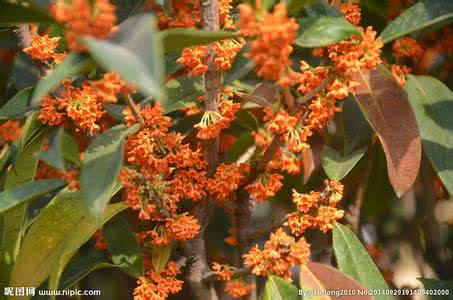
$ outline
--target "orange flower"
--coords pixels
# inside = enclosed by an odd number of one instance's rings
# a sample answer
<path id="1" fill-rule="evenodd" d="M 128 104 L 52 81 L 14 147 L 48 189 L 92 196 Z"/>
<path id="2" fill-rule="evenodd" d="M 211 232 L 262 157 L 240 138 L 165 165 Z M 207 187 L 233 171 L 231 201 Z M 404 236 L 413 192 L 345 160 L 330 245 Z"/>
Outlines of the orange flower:
<path id="1" fill-rule="evenodd" d="M 350 2 L 341 5 L 341 12 L 349 22 L 357 26 L 360 22 L 361 16 L 360 10 L 361 11 L 360 7 Z"/>
<path id="2" fill-rule="evenodd" d="M 279 174 L 276 173 L 272 174 L 264 174 L 259 177 L 255 182 L 246 186 L 245 189 L 254 197 L 257 202 L 261 202 L 269 198 L 274 196 L 275 194 L 283 185 L 281 182 L 283 176 Z"/>
<path id="3" fill-rule="evenodd" d="M 168 235 L 176 240 L 182 241 L 189 240 L 193 238 L 198 234 L 200 227 L 197 220 L 192 216 L 188 215 L 188 213 L 184 213 L 180 215 L 173 218 L 167 218 L 165 225 L 168 231 Z"/>
<path id="4" fill-rule="evenodd" d="M 67 111 L 67 115 L 78 127 L 84 131 L 88 132 L 90 135 L 94 135 L 100 131 L 100 126 L 96 123 L 103 116 L 105 112 L 102 107 L 101 103 L 97 102 L 95 97 L 80 90 L 72 100 L 72 102 L 68 104 Z"/>
<path id="5" fill-rule="evenodd" d="M 376 33 L 370 26 L 365 29 L 360 28 L 362 37 L 356 36 L 351 36 L 349 39 L 327 47 L 329 54 L 329 58 L 334 62 L 337 72 L 341 74 L 348 74 L 357 72 L 362 68 L 373 69 L 382 62 L 380 56 L 383 45 L 382 41 L 378 38 L 376 38 Z"/>
<path id="6" fill-rule="evenodd" d="M 96 95 L 98 101 L 105 103 L 115 103 L 118 101 L 117 94 L 130 94 L 135 91 L 133 87 L 127 85 L 123 79 L 117 74 L 113 72 L 109 72 L 104 74 L 102 79 L 95 81 L 88 81 L 84 82 L 83 86 L 85 90 L 89 90 L 91 94 Z"/>
<path id="7" fill-rule="evenodd" d="M 212 270 L 213 272 L 216 276 L 217 280 L 223 281 L 227 281 L 231 280 L 232 276 L 233 276 L 233 272 L 232 272 L 230 267 L 226 265 L 222 265 L 218 263 L 214 262 L 213 262 L 212 266 Z"/>
<path id="8" fill-rule="evenodd" d="M 400 86 L 404 88 L 406 84 L 406 75 L 411 72 L 411 68 L 408 67 L 403 65 L 403 66 L 392 64 L 391 67 L 391 71 L 394 77 L 397 81 Z"/>
<path id="9" fill-rule="evenodd" d="M 21 129 L 19 121 L 9 120 L 4 123 L 0 125 L 0 145 L 3 141 L 8 143 L 13 141 L 17 139 L 21 136 Z"/>
<path id="10" fill-rule="evenodd" d="M 70 49 L 76 51 L 85 51 L 86 49 L 83 45 L 79 44 L 77 40 L 79 36 L 87 35 L 102 39 L 108 38 L 112 32 L 116 30 L 115 24 L 116 24 L 115 6 L 109 3 L 108 0 L 94 0 L 92 5 L 89 0 L 73 0 L 69 1 L 63 0 L 58 0 L 52 7 L 52 13 L 57 21 L 66 25 L 66 38 Z"/>
<path id="11" fill-rule="evenodd" d="M 50 38 L 47 33 L 46 35 L 33 34 L 31 38 L 31 43 L 30 47 L 24 48 L 23 51 L 29 55 L 33 59 L 45 62 L 49 62 L 51 60 L 55 63 L 60 63 L 67 53 L 57 53 L 56 51 L 60 38 L 61 37 L 56 37 Z"/>
<path id="12" fill-rule="evenodd" d="M 291 45 L 296 39 L 299 26 L 293 18 L 288 18 L 285 3 L 280 3 L 275 5 L 273 13 L 266 12 L 259 21 L 249 4 L 243 4 L 239 6 L 240 12 L 240 20 L 238 24 L 241 33 L 245 36 L 256 36 L 254 41 L 251 42 L 251 51 L 245 55 L 256 63 L 256 74 L 261 77 L 268 80 L 278 80 L 283 76 L 287 69 L 291 64 L 290 55 L 293 50 Z"/>
<path id="13" fill-rule="evenodd" d="M 393 56 L 397 59 L 402 59 L 400 58 L 406 57 L 412 59 L 413 61 L 417 61 L 423 55 L 423 51 L 421 47 L 417 42 L 415 39 L 409 37 L 405 37 L 395 41 L 392 47 L 393 52 Z"/>
<path id="14" fill-rule="evenodd" d="M 222 200 L 228 198 L 231 194 L 233 192 L 238 189 L 241 182 L 245 179 L 245 175 L 250 171 L 250 165 L 246 164 L 242 164 L 238 165 L 237 164 L 227 165 L 223 163 L 217 167 L 216 172 L 212 178 L 208 179 L 207 186 L 207 190 L 218 200 Z"/>
<path id="15" fill-rule="evenodd" d="M 105 250 L 107 249 L 107 245 L 106 241 L 103 236 L 101 230 L 97 230 L 93 235 L 93 237 L 95 240 L 95 248 L 99 250 Z"/>
<path id="16" fill-rule="evenodd" d="M 231 123 L 235 118 L 235 114 L 240 108 L 240 103 L 234 103 L 231 101 L 224 99 L 223 98 L 219 105 L 219 112 L 211 111 L 205 111 L 205 112 L 200 122 L 193 127 L 198 129 L 197 137 L 204 140 L 211 139 L 218 137 L 221 131 L 222 130 L 229 127 Z"/>
<path id="17" fill-rule="evenodd" d="M 334 207 L 328 206 L 322 206 L 318 208 L 318 213 L 314 220 L 316 224 L 323 233 L 330 231 L 333 227 L 333 224 L 338 220 L 342 218 L 344 214 L 344 210 L 339 210 Z"/>
<path id="18" fill-rule="evenodd" d="M 295 189 L 293 189 L 292 200 L 296 205 L 298 211 L 305 213 L 308 213 L 312 207 L 317 207 L 318 203 L 320 200 L 320 193 L 318 192 L 311 191 L 310 194 L 302 194 L 298 193 Z"/>
<path id="19" fill-rule="evenodd" d="M 175 294 L 181 291 L 183 285 L 183 281 L 176 279 L 176 275 L 180 274 L 179 268 L 175 262 L 171 261 L 167 263 L 167 268 L 159 274 L 153 270 L 147 271 L 144 277 L 140 277 L 137 281 L 137 286 L 134 290 L 134 300 L 162 300 L 168 298 L 170 294 Z"/>
<path id="20" fill-rule="evenodd" d="M 225 290 L 231 297 L 235 298 L 239 298 L 244 296 L 248 294 L 255 288 L 255 284 L 246 284 L 241 281 L 237 280 L 225 283 Z"/>
<path id="21" fill-rule="evenodd" d="M 252 273 L 258 276 L 267 276 L 269 272 L 271 272 L 279 276 L 286 278 L 290 278 L 290 268 L 296 265 L 308 263 L 310 251 L 310 245 L 302 238 L 296 241 L 294 237 L 287 235 L 280 227 L 276 232 L 271 234 L 270 239 L 265 244 L 263 250 L 261 250 L 256 246 L 252 248 L 249 252 L 243 255 L 244 263 L 245 266 L 251 269 Z"/>
<path id="22" fill-rule="evenodd" d="M 183 49 L 181 57 L 176 60 L 186 67 L 189 71 L 189 75 L 194 76 L 200 76 L 205 74 L 208 70 L 208 66 L 204 63 L 204 59 L 208 53 L 208 47 L 204 46 L 195 46 L 197 47 L 187 48 Z"/>
<path id="23" fill-rule="evenodd" d="M 271 108 L 267 107 L 263 110 L 266 113 L 265 120 L 268 120 L 265 126 L 270 131 L 276 134 L 283 134 L 287 132 L 293 128 L 297 123 L 297 118 L 291 116 L 283 109 L 280 110 L 275 114 Z"/>

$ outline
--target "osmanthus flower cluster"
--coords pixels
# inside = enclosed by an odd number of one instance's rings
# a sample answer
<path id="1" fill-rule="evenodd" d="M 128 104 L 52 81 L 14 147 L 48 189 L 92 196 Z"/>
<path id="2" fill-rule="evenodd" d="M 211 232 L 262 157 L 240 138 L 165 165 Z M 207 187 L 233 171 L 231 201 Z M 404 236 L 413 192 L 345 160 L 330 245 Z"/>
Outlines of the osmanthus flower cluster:
<path id="1" fill-rule="evenodd" d="M 273 82 L 278 92 L 276 99 L 270 99 L 262 109 L 262 126 L 253 132 L 256 149 L 253 157 L 240 162 L 228 163 L 218 160 L 212 168 L 205 157 L 203 145 L 220 138 L 220 152 L 224 152 L 235 141 L 229 130 L 242 106 L 235 93 L 228 87 L 218 87 L 217 107 L 213 109 L 200 108 L 206 97 L 198 98 L 199 106 L 183 109 L 184 114 L 201 114 L 199 123 L 194 126 L 196 135 L 188 137 L 172 130 L 173 121 L 156 99 L 135 105 L 130 97 L 136 91 L 116 73 L 109 72 L 75 81 L 65 80 L 58 91 L 42 99 L 38 118 L 42 123 L 52 127 L 63 127 L 75 136 L 83 159 L 83 152 L 92 138 L 112 127 L 115 123 L 106 112 L 105 105 L 127 102 L 128 106 L 123 112 L 123 121 L 127 127 L 140 125 L 139 129 L 126 138 L 124 149 L 124 166 L 120 173 L 123 201 L 137 216 L 140 226 L 136 238 L 142 247 L 145 261 L 149 252 L 173 245 L 183 245 L 197 237 L 203 228 L 198 219 L 187 208 L 209 201 L 214 202 L 228 213 L 236 209 L 241 202 L 249 201 L 254 205 L 270 199 L 283 187 L 285 174 L 299 174 L 302 169 L 302 157 L 310 147 L 310 137 L 326 127 L 340 109 L 337 104 L 355 90 L 357 83 L 352 80 L 353 73 L 365 69 L 373 69 L 379 64 L 382 44 L 371 27 L 360 29 L 360 33 L 338 43 L 316 50 L 315 54 L 326 62 L 321 65 L 311 65 L 306 61 L 299 61 L 295 70 L 291 57 L 299 26 L 294 18 L 289 17 L 284 2 L 276 3 L 269 13 L 247 4 L 237 6 L 238 18 L 235 23 L 232 18 L 233 0 L 220 0 L 219 5 L 220 29 L 238 31 L 238 37 L 184 49 L 177 60 L 189 76 L 203 76 L 213 65 L 220 74 L 229 70 L 238 51 L 249 43 L 245 56 L 254 62 L 256 75 L 264 80 Z M 251 246 L 242 253 L 241 264 L 252 274 L 259 276 L 275 274 L 290 280 L 293 266 L 307 263 L 310 255 L 310 245 L 303 235 L 306 230 L 330 231 L 333 223 L 342 218 L 344 212 L 336 207 L 343 194 L 343 187 L 340 182 L 326 180 L 324 190 L 301 194 L 294 190 L 292 197 L 296 210 L 287 215 L 284 223 L 270 235 L 263 247 Z M 77 38 L 87 35 L 99 38 L 108 38 L 115 30 L 116 20 L 115 7 L 106 0 L 58 0 L 51 9 L 55 19 L 65 26 L 65 38 L 71 51 L 86 52 Z M 162 271 L 157 271 L 152 263 L 147 263 L 145 275 L 138 279 L 134 294 L 135 300 L 164 299 L 182 290 L 181 267 L 173 256 Z M 159 29 L 180 28 L 202 28 L 201 0 L 171 1 L 171 13 L 155 3 L 152 7 L 157 16 Z M 33 58 L 53 68 L 60 63 L 65 54 L 57 49 L 60 37 L 51 37 L 46 33 L 34 32 L 31 45 L 23 50 Z M 255 285 L 235 276 L 236 268 L 225 264 L 214 263 L 212 269 L 217 280 L 225 281 L 224 290 L 233 297 L 241 297 L 256 289 Z M 79 189 L 78 170 L 75 166 L 65 171 L 58 171 L 41 162 L 37 178 L 64 178 L 70 185 L 70 189 Z M 0 126 L 0 143 L 13 141 L 19 133 L 19 122 L 9 121 Z M 401 40 L 395 49 L 395 58 L 414 58 L 419 55 L 408 40 Z M 343 5 L 341 9 L 347 20 L 356 26 L 360 21 L 360 9 L 351 3 Z M 238 230 L 233 219 L 228 243 L 237 244 Z M 97 248 L 106 249 L 101 233 L 97 232 L 94 236 Z M 260 159 L 265 161 L 258 169 Z"/>

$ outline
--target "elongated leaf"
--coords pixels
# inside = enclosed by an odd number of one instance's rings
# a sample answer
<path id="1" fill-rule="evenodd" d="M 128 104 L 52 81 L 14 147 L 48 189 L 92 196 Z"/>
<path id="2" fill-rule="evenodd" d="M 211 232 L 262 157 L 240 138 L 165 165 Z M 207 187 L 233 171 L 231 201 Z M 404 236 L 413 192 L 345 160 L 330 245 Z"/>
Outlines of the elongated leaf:
<path id="1" fill-rule="evenodd" d="M 250 72 L 252 71 L 255 66 L 254 62 L 243 55 L 248 52 L 249 52 L 250 48 L 247 43 L 237 54 L 234 59 L 231 67 L 229 71 L 225 74 L 223 82 L 224 85 L 230 84 L 232 82 L 240 79 L 246 76 Z"/>
<path id="2" fill-rule="evenodd" d="M 318 300 L 329 300 L 333 299 L 328 295 L 326 295 L 322 292 L 327 289 L 306 265 L 301 265 L 300 268 L 299 280 L 300 288 L 302 292 L 303 299 Z"/>
<path id="3" fill-rule="evenodd" d="M 323 150 L 321 154 L 321 162 L 324 170 L 330 179 L 339 180 L 343 179 L 347 175 L 363 156 L 368 148 L 364 147 L 353 152 L 343 155 L 339 152 L 333 148 L 327 146 Z"/>
<path id="4" fill-rule="evenodd" d="M 98 224 L 90 214 L 85 204 L 81 199 L 81 194 L 77 191 L 73 191 L 63 190 L 44 208 L 30 227 L 25 236 L 16 262 L 13 268 L 11 275 L 10 286 L 22 286 L 37 287 L 47 278 L 52 271 L 61 270 L 62 257 L 67 262 L 80 246 L 87 241 L 90 237 L 98 228 Z M 107 208 L 100 225 L 125 208 L 126 206 L 122 204 L 113 204 Z"/>
<path id="5" fill-rule="evenodd" d="M 28 112 L 32 109 L 29 106 L 29 100 L 33 90 L 32 87 L 24 89 L 20 91 L 5 104 L 5 105 L 0 108 L 0 124 L 2 120 L 17 119 L 23 118 L 27 112 Z"/>
<path id="6" fill-rule="evenodd" d="M 338 270 L 332 267 L 319 263 L 309 262 L 306 267 L 311 274 L 319 281 L 326 291 L 342 291 L 338 294 L 334 293 L 331 295 L 331 299 L 334 300 L 338 299 L 339 300 L 371 300 L 374 298 L 368 294 L 368 290 L 352 278 L 342 273 Z M 304 297 L 304 299 L 314 299 L 309 297 Z"/>
<path id="7" fill-rule="evenodd" d="M 368 145 L 372 137 L 373 131 L 366 120 L 360 108 L 357 103 L 351 95 L 344 102 L 341 113 L 342 125 L 344 132 L 344 152 L 349 153 L 364 147 Z"/>
<path id="8" fill-rule="evenodd" d="M 94 67 L 94 62 L 90 59 L 85 56 L 81 55 L 77 53 L 69 53 L 64 59 L 62 63 L 58 64 L 53 72 L 52 72 L 39 81 L 33 93 L 32 99 L 30 101 L 30 106 L 38 106 L 42 98 L 43 97 L 52 92 L 59 86 L 64 79 L 69 79 L 74 76 L 88 71 L 89 70 Z"/>
<path id="9" fill-rule="evenodd" d="M 74 140 L 70 135 L 66 134 L 63 128 L 58 128 L 52 132 L 49 136 L 49 149 L 46 151 L 41 153 L 40 158 L 49 165 L 61 171 L 65 169 L 65 159 L 77 165 L 80 163 L 79 156 L 78 147 Z"/>
<path id="10" fill-rule="evenodd" d="M 410 104 L 405 93 L 394 79 L 390 72 L 384 66 L 380 66 L 373 70 L 362 71 L 354 75 L 355 80 L 359 83 L 355 97 L 365 117 L 370 125 L 376 133 L 383 146 L 386 156 L 390 181 L 396 193 L 399 197 L 403 194 L 411 187 L 417 176 L 420 164 L 421 156 L 421 144 L 419 132 L 415 116 Z"/>
<path id="11" fill-rule="evenodd" d="M 61 290 L 70 288 L 72 287 L 90 273 L 98 269 L 111 268 L 117 267 L 109 261 L 101 252 L 93 250 L 89 252 L 78 255 L 73 258 L 66 267 L 62 275 L 59 287 Z"/>
<path id="12" fill-rule="evenodd" d="M 388 25 L 383 31 L 380 36 L 384 43 L 387 43 L 403 36 L 441 22 L 445 25 L 445 22 L 453 22 L 453 1 L 449 0 L 426 0 L 417 3 L 406 10 Z"/>
<path id="13" fill-rule="evenodd" d="M 236 33 L 223 31 L 213 32 L 189 28 L 176 28 L 172 29 L 168 29 L 160 32 L 162 39 L 163 46 L 165 53 L 168 53 L 184 49 L 184 48 L 189 47 L 200 45 L 209 44 L 209 43 L 225 39 L 233 38 L 238 36 Z"/>
<path id="14" fill-rule="evenodd" d="M 309 17 L 329 16 L 334 17 L 338 17 L 342 16 L 340 12 L 339 12 L 331 5 L 325 1 L 323 0 L 313 0 L 308 4 L 304 6 L 306 12 Z"/>
<path id="15" fill-rule="evenodd" d="M 320 17 L 313 17 L 304 19 L 300 19 L 300 33 L 295 42 L 297 46 L 310 48 L 326 46 L 347 39 L 351 34 L 360 35 L 360 30 L 355 26 L 350 23 L 343 17 L 337 17 L 324 16 Z"/>
<path id="16" fill-rule="evenodd" d="M 38 162 L 37 154 L 40 150 L 43 140 L 45 136 L 44 132 L 39 132 L 40 123 L 37 119 L 37 114 L 35 113 L 28 117 L 26 122 L 23 127 L 21 140 L 17 141 L 17 148 L 18 152 L 14 169 L 9 169 L 5 182 L 5 188 L 10 189 L 19 186 L 28 182 L 34 178 Z M 6 286 L 9 276 L 10 271 L 18 253 L 20 243 L 27 210 L 27 203 L 23 203 L 0 215 L 0 250 L 1 254 L 0 259 L 0 284 Z"/>
<path id="17" fill-rule="evenodd" d="M 296 287 L 286 280 L 274 275 L 270 275 L 267 280 L 265 286 L 264 300 L 299 300 L 298 291 L 297 287 Z"/>
<path id="18" fill-rule="evenodd" d="M 166 112 L 171 112 L 184 107 L 189 103 L 194 102 L 196 103 L 198 97 L 204 94 L 205 90 L 203 78 L 197 77 L 190 77 L 185 75 L 169 81 L 165 86 L 169 100 L 162 104 Z"/>
<path id="19" fill-rule="evenodd" d="M 81 167 L 80 180 L 83 201 L 86 202 L 92 214 L 99 219 L 103 214 L 105 208 L 113 193 L 117 178 L 123 163 L 123 157 L 124 139 L 130 134 L 139 129 L 138 124 L 128 128 L 122 125 L 116 126 L 105 132 L 97 136 L 85 152 Z"/>
<path id="20" fill-rule="evenodd" d="M 20 186 L 0 192 L 0 213 L 3 213 L 8 210 L 12 208 L 25 202 L 29 201 L 46 194 L 63 186 L 64 186 L 65 182 L 59 179 L 46 179 L 44 180 L 32 181 L 24 184 Z"/>
<path id="21" fill-rule="evenodd" d="M 252 149 L 252 151 L 255 144 L 254 143 L 254 139 L 250 132 L 247 131 L 238 137 L 236 141 L 230 149 L 228 150 L 227 155 L 226 162 L 228 163 L 232 163 L 234 162 L 242 156 L 247 150 Z"/>
<path id="22" fill-rule="evenodd" d="M 112 256 L 112 262 L 131 276 L 136 277 L 143 276 L 144 271 L 143 260 L 140 247 L 137 243 L 135 236 L 129 224 L 122 218 L 117 218 L 106 225 L 103 229 L 103 235 L 106 240 L 108 249 Z"/>
<path id="23" fill-rule="evenodd" d="M 26 6 L 11 3 L 4 0 L 1 0 L 0 3 L 1 8 L 0 11 L 0 25 L 12 25 L 30 23 L 55 23 L 55 20 L 48 15 L 47 12 L 40 8 L 35 6 L 30 6 L 30 3 Z"/>
<path id="24" fill-rule="evenodd" d="M 453 152 L 453 120 L 450 113 L 453 106 L 453 92 L 441 82 L 433 77 L 425 76 L 414 76 L 410 75 L 407 82 L 406 89 L 411 104 L 415 112 L 422 139 L 423 148 L 432 163 L 440 178 L 451 195 L 453 195 L 453 166 L 451 159 Z"/>
<path id="25" fill-rule="evenodd" d="M 335 223 L 333 231 L 333 246 L 338 265 L 341 271 L 355 279 L 365 287 L 371 290 L 379 290 L 383 291 L 389 288 L 378 269 L 369 255 L 353 232 L 345 226 L 338 223 Z M 380 295 L 375 295 L 375 300 L 389 300 L 394 298 L 392 296 Z"/>
<path id="26" fill-rule="evenodd" d="M 428 278 L 418 278 L 418 280 L 422 282 L 424 286 L 425 290 L 426 290 L 432 294 L 428 296 L 428 298 L 434 300 L 452 300 L 453 298 L 453 281 L 444 281 Z"/>
<path id="27" fill-rule="evenodd" d="M 161 83 L 163 82 L 164 70 L 163 58 L 161 41 L 158 35 L 155 31 L 155 20 L 153 16 L 149 15 L 142 15 L 127 20 L 122 25 L 115 41 L 98 40 L 93 38 L 84 37 L 83 42 L 87 47 L 92 56 L 104 69 L 116 72 L 125 80 L 136 87 L 140 92 L 149 97 L 165 98 L 165 94 L 161 87 Z"/>
<path id="28" fill-rule="evenodd" d="M 152 262 L 153 266 L 157 273 L 159 273 L 163 270 L 164 270 L 170 258 L 172 251 L 172 246 L 173 245 L 169 244 L 168 245 L 160 247 L 154 246 L 152 250 Z"/>

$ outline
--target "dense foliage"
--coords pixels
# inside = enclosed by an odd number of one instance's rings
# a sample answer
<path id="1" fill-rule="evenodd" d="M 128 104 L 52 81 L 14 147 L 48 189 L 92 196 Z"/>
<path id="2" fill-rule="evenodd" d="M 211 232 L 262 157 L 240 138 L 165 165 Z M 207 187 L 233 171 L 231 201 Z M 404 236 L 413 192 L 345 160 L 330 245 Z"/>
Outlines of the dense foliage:
<path id="1" fill-rule="evenodd" d="M 406 296 L 417 298 L 420 293 L 436 289 L 453 292 L 453 249 L 453 203 L 449 198 L 453 192 L 453 100 L 451 71 L 453 64 L 453 0 L 363 0 L 359 1 L 289 0 L 283 1 L 183 0 L 144 1 L 108 0 L 0 1 L 0 57 L 2 65 L 0 88 L 0 283 L 5 299 L 13 299 L 17 287 L 45 290 L 94 287 L 102 291 L 101 299 L 300 299 L 305 292 L 342 290 L 364 294 L 360 299 L 388 299 Z M 336 299 L 340 296 L 323 294 L 316 299 Z M 357 299 L 358 295 L 347 295 L 345 299 Z"/>

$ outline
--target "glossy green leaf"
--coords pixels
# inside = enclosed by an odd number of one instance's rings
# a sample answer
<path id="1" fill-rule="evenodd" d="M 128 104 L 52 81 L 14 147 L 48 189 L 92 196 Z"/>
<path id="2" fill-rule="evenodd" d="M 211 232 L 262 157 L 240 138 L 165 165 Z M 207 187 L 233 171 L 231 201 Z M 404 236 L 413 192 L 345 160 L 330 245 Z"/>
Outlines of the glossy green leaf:
<path id="1" fill-rule="evenodd" d="M 2 120 L 16 119 L 20 119 L 24 117 L 31 109 L 29 105 L 29 100 L 33 90 L 32 86 L 24 89 L 20 91 L 0 108 L 0 124 Z"/>
<path id="2" fill-rule="evenodd" d="M 368 145 L 371 140 L 372 135 L 373 131 L 366 120 L 360 108 L 355 100 L 350 96 L 344 101 L 342 109 L 340 113 L 341 120 L 344 133 L 344 144 L 343 148 L 345 153 L 349 153 L 364 147 Z"/>
<path id="3" fill-rule="evenodd" d="M 77 249 L 85 243 L 100 226 L 126 207 L 123 203 L 109 205 L 102 217 L 102 221 L 99 225 L 89 213 L 87 206 L 81 199 L 81 195 L 79 191 L 70 191 L 66 189 L 58 194 L 41 212 L 31 225 L 25 236 L 15 264 L 11 273 L 10 286 L 22 286 L 37 287 L 52 273 L 63 269 L 65 264 L 61 262 L 68 262 Z M 58 279 L 56 282 L 58 286 Z"/>
<path id="4" fill-rule="evenodd" d="M 237 123 L 243 127 L 252 131 L 257 130 L 259 126 L 258 121 L 255 116 L 250 112 L 246 110 L 242 109 L 236 113 L 236 116 L 235 123 Z"/>
<path id="5" fill-rule="evenodd" d="M 44 195 L 61 187 L 65 185 L 65 181 L 58 179 L 43 179 L 45 180 L 31 181 L 26 183 L 20 186 L 8 189 L 0 193 L 0 213 L 3 213 L 8 210 L 16 206 Z"/>
<path id="6" fill-rule="evenodd" d="M 365 287 L 371 290 L 381 290 L 381 291 L 389 289 L 379 270 L 359 240 L 351 230 L 342 224 L 336 223 L 335 222 L 333 230 L 333 246 L 339 269 L 343 272 L 355 279 Z M 392 296 L 380 295 L 375 295 L 375 300 L 389 300 L 394 298 Z"/>
<path id="7" fill-rule="evenodd" d="M 453 120 L 451 117 L 451 110 L 453 107 L 453 92 L 445 85 L 440 81 L 432 77 L 426 76 L 415 76 L 409 75 L 406 86 L 406 90 L 411 104 L 414 109 L 421 135 L 423 148 L 440 178 L 451 195 L 453 195 L 453 165 L 451 159 L 453 152 Z"/>
<path id="8" fill-rule="evenodd" d="M 109 261 L 101 251 L 93 250 L 87 253 L 83 252 L 73 257 L 66 267 L 61 277 L 59 285 L 59 290 L 68 289 L 72 287 L 85 277 L 90 273 L 98 269 L 111 268 L 117 267 Z"/>
<path id="9" fill-rule="evenodd" d="M 49 147 L 47 151 L 41 153 L 40 158 L 42 160 L 47 164 L 61 171 L 65 170 L 65 159 L 76 165 L 80 163 L 78 147 L 73 137 L 66 133 L 63 128 L 58 128 L 49 134 Z"/>
<path id="10" fill-rule="evenodd" d="M 104 69 L 116 72 L 125 80 L 130 84 L 136 86 L 138 90 L 148 97 L 156 97 L 160 99 L 165 98 L 165 94 L 161 86 L 163 79 L 165 68 L 163 62 L 164 60 L 160 36 L 156 33 L 154 16 L 149 15 L 142 15 L 127 19 L 121 26 L 115 40 L 108 41 L 85 37 L 82 41 L 88 49 L 91 55 Z"/>
<path id="11" fill-rule="evenodd" d="M 10 189 L 25 184 L 34 178 L 38 162 L 38 155 L 46 132 L 40 131 L 41 124 L 37 119 L 37 112 L 28 117 L 22 129 L 22 136 L 15 147 L 17 151 L 16 163 L 14 168 L 8 171 L 5 182 L 5 188 Z M 8 280 L 10 271 L 18 253 L 27 211 L 27 203 L 22 203 L 0 215 L 0 284 L 6 285 Z M 14 142 L 11 146 L 16 145 Z"/>
<path id="12" fill-rule="evenodd" d="M 167 29 L 159 33 L 161 34 L 164 51 L 166 53 L 168 53 L 184 49 L 184 48 L 189 47 L 200 45 L 209 44 L 209 43 L 225 39 L 233 38 L 238 36 L 237 33 L 224 31 L 212 32 L 197 29 L 189 28 L 175 28 L 171 29 Z"/>
<path id="13" fill-rule="evenodd" d="M 81 167 L 80 178 L 81 189 L 83 201 L 87 204 L 92 214 L 99 219 L 103 214 L 104 210 L 113 194 L 118 175 L 123 164 L 123 157 L 124 139 L 130 134 L 139 129 L 139 123 L 128 128 L 123 125 L 116 126 L 97 136 L 88 147 L 84 155 Z"/>
<path id="14" fill-rule="evenodd" d="M 335 149 L 328 146 L 326 146 L 323 150 L 321 154 L 321 163 L 324 170 L 330 179 L 337 180 L 341 180 L 347 175 L 363 156 L 367 150 L 366 146 L 353 152 L 344 155 Z"/>
<path id="15" fill-rule="evenodd" d="M 350 23 L 343 17 L 338 17 L 323 16 L 319 17 L 313 17 L 304 19 L 300 19 L 300 33 L 294 44 L 303 47 L 312 48 L 317 47 L 323 47 L 346 39 L 353 34 L 360 35 L 360 30 L 355 26 Z"/>
<path id="16" fill-rule="evenodd" d="M 388 25 L 383 31 L 379 37 L 386 43 L 394 40 L 411 33 L 442 22 L 445 25 L 448 23 L 453 21 L 453 1 L 449 0 L 425 0 L 417 3 L 406 10 Z"/>
<path id="17" fill-rule="evenodd" d="M 4 0 L 0 0 L 0 25 L 13 25 L 29 23 L 55 23 L 55 20 L 49 16 L 47 12 L 39 7 L 32 5 L 28 4 L 27 6 L 16 4 L 11 3 Z"/>
<path id="18" fill-rule="evenodd" d="M 298 288 L 286 280 L 274 275 L 269 275 L 265 285 L 264 298 L 266 300 L 298 300 L 301 298 L 298 294 Z"/>
<path id="19" fill-rule="evenodd" d="M 418 280 L 422 282 L 424 286 L 424 289 L 431 292 L 433 294 L 426 296 L 430 299 L 435 300 L 453 300 L 453 281 L 446 281 L 429 278 L 418 278 Z"/>
<path id="20" fill-rule="evenodd" d="M 58 64 L 54 70 L 39 81 L 34 90 L 33 95 L 30 101 L 31 107 L 38 106 L 42 98 L 47 95 L 54 91 L 60 85 L 64 79 L 69 79 L 74 76 L 88 71 L 94 67 L 94 62 L 90 59 L 85 56 L 73 52 L 67 55 L 64 59 L 62 63 Z"/>
<path id="21" fill-rule="evenodd" d="M 107 244 L 108 249 L 112 256 L 113 263 L 131 276 L 136 277 L 143 276 L 144 272 L 143 260 L 140 246 L 138 244 L 135 236 L 129 224 L 122 218 L 117 218 L 104 227 L 102 232 Z"/>

